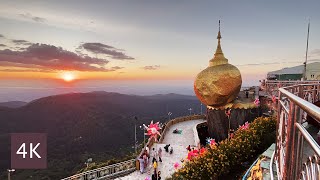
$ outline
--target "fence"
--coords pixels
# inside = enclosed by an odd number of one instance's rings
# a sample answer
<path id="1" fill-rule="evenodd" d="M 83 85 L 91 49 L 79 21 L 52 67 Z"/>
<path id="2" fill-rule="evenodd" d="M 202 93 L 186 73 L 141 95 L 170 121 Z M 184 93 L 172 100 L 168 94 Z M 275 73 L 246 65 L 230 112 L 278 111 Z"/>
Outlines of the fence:
<path id="1" fill-rule="evenodd" d="M 308 116 L 312 117 L 316 122 L 320 123 L 320 108 L 312 104 L 320 100 L 320 83 L 315 81 L 307 81 L 307 84 L 302 84 L 306 82 L 296 81 L 287 81 L 283 83 L 280 80 L 279 81 L 266 83 L 267 91 L 271 93 L 274 92 L 270 85 L 275 84 L 279 87 L 278 97 L 279 101 L 277 111 L 278 115 L 276 149 L 274 155 L 274 159 L 276 166 L 277 177 L 281 180 L 298 179 L 320 179 L 320 163 L 319 159 L 320 155 L 320 148 L 318 144 L 307 130 L 303 124 Z M 270 88 L 268 90 L 268 83 Z M 303 156 L 309 156 L 306 158 Z"/>
<path id="2" fill-rule="evenodd" d="M 62 179 L 63 180 L 97 180 L 108 179 L 112 179 L 126 175 L 136 170 L 136 166 L 135 165 L 136 161 L 135 159 L 131 159 L 131 160 L 126 161 L 110 165 L 96 169 L 88 171 L 78 174 Z"/>
<path id="3" fill-rule="evenodd" d="M 279 88 L 284 87 L 286 87 L 299 84 L 316 84 L 320 83 L 320 81 L 318 80 L 299 81 L 283 81 L 270 80 L 266 81 L 264 87 L 267 93 L 268 91 L 269 95 L 273 95 L 278 96 L 279 92 Z"/>

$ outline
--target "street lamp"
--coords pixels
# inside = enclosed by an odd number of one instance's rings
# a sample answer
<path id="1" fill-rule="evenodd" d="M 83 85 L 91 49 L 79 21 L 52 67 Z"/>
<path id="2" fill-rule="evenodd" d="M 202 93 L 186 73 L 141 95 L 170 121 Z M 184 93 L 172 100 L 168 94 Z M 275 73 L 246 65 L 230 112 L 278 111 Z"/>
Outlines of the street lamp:
<path id="1" fill-rule="evenodd" d="M 171 120 L 170 116 L 173 114 L 170 112 L 168 112 L 169 120 Z"/>
<path id="2" fill-rule="evenodd" d="M 16 170 L 14 169 L 7 169 L 8 173 L 8 180 L 11 180 L 11 172 L 14 172 Z"/>
<path id="3" fill-rule="evenodd" d="M 202 108 L 202 103 L 200 103 L 201 109 L 201 113 L 200 113 L 202 116 L 202 111 L 203 113 Z"/>
<path id="4" fill-rule="evenodd" d="M 145 147 L 145 124 L 141 125 L 143 126 L 139 126 L 141 130 L 143 130 L 144 139 L 143 144 Z"/>
<path id="5" fill-rule="evenodd" d="M 192 108 L 187 109 L 190 111 L 190 115 L 191 117 Z"/>
<path id="6" fill-rule="evenodd" d="M 137 153 L 137 139 L 136 126 L 138 118 L 135 116 L 134 115 L 135 123 L 135 132 L 134 136 L 135 140 L 134 147 L 135 149 L 135 153 Z"/>

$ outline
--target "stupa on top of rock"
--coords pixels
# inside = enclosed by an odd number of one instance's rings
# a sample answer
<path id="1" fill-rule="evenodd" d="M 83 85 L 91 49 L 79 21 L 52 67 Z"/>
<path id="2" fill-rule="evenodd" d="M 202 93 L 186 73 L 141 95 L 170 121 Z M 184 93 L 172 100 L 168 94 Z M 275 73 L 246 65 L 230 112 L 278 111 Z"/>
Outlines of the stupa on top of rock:
<path id="1" fill-rule="evenodd" d="M 228 59 L 225 58 L 223 52 L 221 48 L 221 43 L 220 20 L 219 21 L 219 29 L 217 38 L 218 42 L 217 48 L 213 58 L 209 62 L 209 66 L 198 74 L 194 82 L 194 89 L 195 93 L 198 98 L 203 104 L 213 106 L 213 107 L 218 106 L 222 106 L 235 100 L 240 90 L 242 82 L 241 74 L 238 68 L 228 63 Z"/>
<path id="2" fill-rule="evenodd" d="M 231 131 L 237 129 L 241 125 L 248 121 L 249 122 L 259 115 L 259 107 L 253 103 L 255 98 L 254 95 L 249 97 L 244 98 L 244 92 L 240 92 L 242 81 L 241 74 L 238 68 L 228 63 L 228 59 L 225 57 L 221 47 L 221 41 L 220 22 L 219 20 L 218 43 L 217 48 L 213 58 L 209 62 L 209 66 L 198 74 L 194 82 L 194 90 L 196 95 L 201 102 L 207 106 L 207 114 L 206 114 L 208 134 L 217 141 L 221 141 L 229 136 Z"/>

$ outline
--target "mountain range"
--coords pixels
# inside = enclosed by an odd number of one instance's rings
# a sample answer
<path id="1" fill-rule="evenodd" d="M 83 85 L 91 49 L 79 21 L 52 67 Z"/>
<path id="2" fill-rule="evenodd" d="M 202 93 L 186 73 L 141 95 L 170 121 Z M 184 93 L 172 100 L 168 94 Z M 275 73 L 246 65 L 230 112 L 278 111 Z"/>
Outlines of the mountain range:
<path id="1" fill-rule="evenodd" d="M 13 103 L 7 102 L 0 105 L 0 174 L 0 179 L 6 178 L 6 171 L 10 166 L 10 133 L 47 133 L 48 159 L 48 168 L 44 170 L 17 170 L 12 175 L 13 179 L 59 179 L 73 174 L 85 166 L 84 163 L 88 158 L 92 158 L 94 162 L 103 162 L 113 158 L 121 158 L 134 151 L 132 147 L 134 144 L 134 124 L 137 124 L 137 132 L 138 142 L 142 143 L 143 137 L 143 131 L 139 127 L 143 123 L 148 124 L 151 120 L 165 122 L 168 120 L 168 111 L 172 112 L 172 117 L 184 116 L 189 114 L 189 108 L 193 109 L 191 113 L 200 113 L 200 103 L 195 96 L 191 96 L 175 94 L 159 94 L 151 96 L 146 96 L 128 95 L 110 92 L 99 91 L 88 93 L 75 93 L 50 96 L 38 99 L 28 103 Z M 134 119 L 135 115 L 138 119 L 135 123 Z"/>

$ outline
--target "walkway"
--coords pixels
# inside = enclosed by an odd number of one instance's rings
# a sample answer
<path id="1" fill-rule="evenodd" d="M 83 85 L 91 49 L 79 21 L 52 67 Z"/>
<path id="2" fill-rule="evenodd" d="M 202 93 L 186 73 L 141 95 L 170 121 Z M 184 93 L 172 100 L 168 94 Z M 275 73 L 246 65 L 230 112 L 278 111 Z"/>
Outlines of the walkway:
<path id="1" fill-rule="evenodd" d="M 173 174 L 174 170 L 173 166 L 175 162 L 179 162 L 181 164 L 180 160 L 186 158 L 187 154 L 186 148 L 188 145 L 195 146 L 194 133 L 193 129 L 196 125 L 200 123 L 205 122 L 205 120 L 197 120 L 193 120 L 187 121 L 172 125 L 167 133 L 164 138 L 162 144 L 154 144 L 150 150 L 153 148 L 157 148 L 162 147 L 163 151 L 162 154 L 162 163 L 159 163 L 158 170 L 161 171 L 161 179 L 165 179 Z M 144 174 L 141 174 L 139 170 L 132 173 L 127 176 L 116 179 L 119 180 L 145 180 L 146 177 L 151 177 L 153 170 L 151 163 L 150 162 Z M 173 148 L 173 154 L 166 153 L 163 148 L 166 144 L 170 144 Z M 177 128 L 182 130 L 182 134 L 173 134 L 172 131 Z"/>

